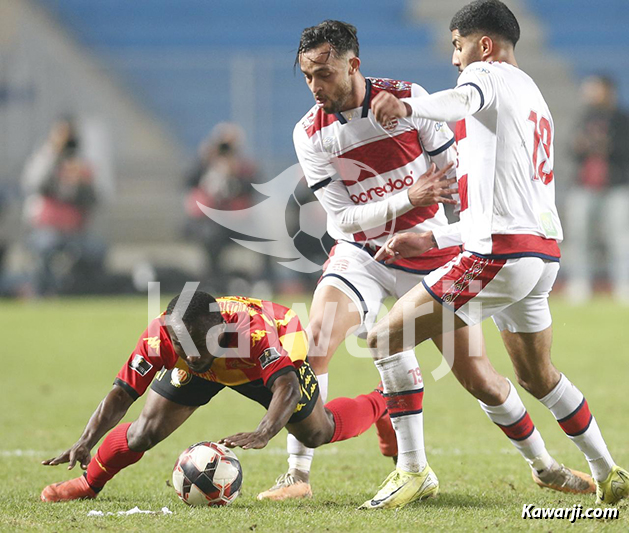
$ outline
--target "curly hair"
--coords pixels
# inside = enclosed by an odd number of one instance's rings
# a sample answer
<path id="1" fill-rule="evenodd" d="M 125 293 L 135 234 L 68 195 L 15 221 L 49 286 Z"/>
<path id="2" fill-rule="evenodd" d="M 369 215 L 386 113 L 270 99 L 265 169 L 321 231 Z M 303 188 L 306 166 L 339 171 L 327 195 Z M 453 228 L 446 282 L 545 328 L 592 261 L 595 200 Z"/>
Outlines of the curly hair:
<path id="1" fill-rule="evenodd" d="M 189 304 L 185 309 L 183 315 L 179 317 L 182 321 L 189 333 L 199 333 L 204 336 L 210 328 L 219 324 L 223 321 L 216 299 L 208 293 L 201 291 L 196 291 L 192 293 L 188 291 L 175 296 L 168 304 L 166 312 L 167 315 L 172 315 L 181 296 L 186 300 L 190 298 Z"/>
<path id="2" fill-rule="evenodd" d="M 352 25 L 341 21 L 333 20 L 326 20 L 317 25 L 306 28 L 302 31 L 294 65 L 296 67 L 299 63 L 299 59 L 302 54 L 324 43 L 329 43 L 337 55 L 342 55 L 351 50 L 359 58 L 359 43 L 357 37 L 357 29 Z"/>
<path id="3" fill-rule="evenodd" d="M 498 0 L 477 0 L 461 8 L 454 16 L 451 21 L 449 29 L 452 31 L 456 29 L 463 37 L 477 32 L 481 32 L 488 35 L 502 38 L 512 43 L 514 48 L 520 37 L 520 27 L 516 18 L 509 8 L 502 2 Z"/>

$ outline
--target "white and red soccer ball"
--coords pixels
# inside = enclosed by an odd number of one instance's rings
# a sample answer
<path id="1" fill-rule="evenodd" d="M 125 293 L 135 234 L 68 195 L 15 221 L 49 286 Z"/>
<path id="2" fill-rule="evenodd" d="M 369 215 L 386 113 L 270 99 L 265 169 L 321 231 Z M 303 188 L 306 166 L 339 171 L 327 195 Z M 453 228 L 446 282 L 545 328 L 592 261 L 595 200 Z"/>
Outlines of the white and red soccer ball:
<path id="1" fill-rule="evenodd" d="M 231 504 L 238 496 L 242 483 L 242 469 L 239 461 L 234 453 L 222 445 L 212 442 L 201 442 L 191 446 L 180 455 L 173 470 L 173 486 L 179 497 L 187 504 L 193 506 L 222 506 Z"/>

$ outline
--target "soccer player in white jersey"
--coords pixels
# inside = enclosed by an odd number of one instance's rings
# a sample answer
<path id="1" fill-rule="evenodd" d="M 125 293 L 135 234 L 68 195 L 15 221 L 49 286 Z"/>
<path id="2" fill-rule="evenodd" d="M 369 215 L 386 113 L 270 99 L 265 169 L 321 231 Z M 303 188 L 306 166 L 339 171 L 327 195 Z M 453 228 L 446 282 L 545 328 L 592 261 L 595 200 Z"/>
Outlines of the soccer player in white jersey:
<path id="1" fill-rule="evenodd" d="M 452 131 L 443 123 L 424 119 L 402 118 L 381 126 L 375 121 L 369 105 L 378 94 L 387 93 L 398 97 L 425 96 L 427 92 L 416 84 L 386 79 L 364 78 L 359 69 L 358 44 L 355 27 L 337 21 L 326 21 L 303 32 L 296 60 L 317 103 L 295 127 L 294 141 L 297 154 L 308 183 L 328 214 L 328 231 L 337 241 L 314 295 L 308 329 L 310 340 L 309 358 L 317 376 L 323 398 L 327 396 L 328 364 L 335 351 L 349 333 L 365 334 L 373 325 L 382 303 L 387 296 L 400 297 L 420 282 L 423 276 L 447 263 L 461 251 L 458 247 L 446 247 L 410 258 L 398 260 L 387 266 L 374 260 L 373 256 L 393 232 L 404 230 L 416 234 L 447 229 L 447 220 L 439 203 L 455 202 L 450 198 L 452 179 L 444 177 L 455 157 Z M 498 423 L 536 472 L 534 478 L 541 486 L 572 492 L 590 492 L 595 489 L 590 478 L 561 466 L 551 458 L 515 390 L 508 381 L 494 370 L 480 347 L 477 357 L 469 357 L 468 327 L 456 332 L 453 372 L 472 394 L 479 399 L 492 420 Z M 423 387 L 420 371 L 415 361 L 410 370 L 414 381 L 413 393 L 388 408 L 392 419 L 413 411 L 417 439 L 396 441 L 389 417 L 381 419 L 378 428 L 383 454 L 392 456 L 401 451 L 399 465 L 421 466 L 427 480 L 421 496 L 436 494 L 438 481 L 428 466 L 424 451 L 421 416 Z M 276 500 L 311 496 L 309 474 L 313 452 L 289 436 L 289 471 L 278 479 L 274 487 L 260 494 L 258 498 Z M 505 415 L 490 406 L 502 405 L 507 400 L 513 411 Z M 441 349 L 440 331 L 431 336 Z"/>
<path id="2" fill-rule="evenodd" d="M 395 119 L 420 118 L 457 122 L 456 133 L 458 148 L 457 174 L 461 207 L 459 223 L 420 234 L 409 232 L 392 236 L 375 257 L 389 261 L 460 243 L 465 250 L 451 262 L 426 276 L 424 281 L 397 302 L 389 314 L 372 329 L 367 340 L 381 375 L 386 396 L 392 402 L 417 388 L 406 370 L 415 366 L 414 346 L 442 332 L 443 316 L 451 318 L 455 329 L 473 325 L 491 316 L 498 327 L 520 384 L 551 411 L 564 431 L 586 457 L 596 482 L 598 502 L 613 503 L 629 495 L 629 474 L 614 463 L 583 394 L 552 365 L 550 352 L 552 332 L 548 298 L 559 268 L 559 246 L 563 234 L 554 201 L 553 124 L 549 109 L 533 80 L 517 66 L 514 49 L 521 30 L 512 12 L 499 0 L 479 0 L 462 8 L 453 18 L 450 27 L 454 46 L 453 63 L 461 72 L 456 88 L 424 97 L 401 100 L 383 92 L 373 100 L 372 109 L 377 120 L 384 125 Z M 364 503 L 364 508 L 398 507 L 421 497 L 423 480 L 420 471 L 398 469 L 391 474 L 374 498 Z M 413 439 L 413 414 L 396 420 L 397 437 Z M 508 401 L 490 410 L 508 417 L 511 408 Z M 426 303 L 434 312 L 420 316 L 416 310 Z"/>

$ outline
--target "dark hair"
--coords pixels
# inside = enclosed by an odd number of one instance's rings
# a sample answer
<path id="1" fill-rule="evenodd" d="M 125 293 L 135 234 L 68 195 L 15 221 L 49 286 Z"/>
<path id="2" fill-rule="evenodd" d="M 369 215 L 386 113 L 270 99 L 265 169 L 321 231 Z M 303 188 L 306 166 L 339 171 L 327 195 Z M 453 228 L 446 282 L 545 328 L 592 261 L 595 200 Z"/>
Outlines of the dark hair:
<path id="1" fill-rule="evenodd" d="M 609 74 L 603 73 L 596 73 L 588 77 L 597 81 L 606 87 L 608 90 L 613 91 L 617 90 L 617 83 L 614 78 L 612 78 Z"/>
<path id="2" fill-rule="evenodd" d="M 183 316 L 179 317 L 190 334 L 196 333 L 205 336 L 207 332 L 210 328 L 219 324 L 223 321 L 216 299 L 208 293 L 201 291 L 195 291 L 192 296 L 188 305 L 184 312 Z M 190 292 L 184 292 L 174 297 L 168 304 L 166 312 L 167 315 L 172 315 L 179 299 L 183 295 L 186 299 L 190 296 Z"/>
<path id="3" fill-rule="evenodd" d="M 461 8 L 454 16 L 451 21 L 449 29 L 452 31 L 456 29 L 463 37 L 477 32 L 481 32 L 490 36 L 495 36 L 503 38 L 512 43 L 514 48 L 520 37 L 520 28 L 516 18 L 509 8 L 502 2 L 498 0 L 477 0 Z"/>
<path id="4" fill-rule="evenodd" d="M 357 57 L 359 57 L 359 45 L 357 37 L 357 29 L 352 25 L 341 21 L 333 20 L 326 20 L 315 26 L 306 28 L 302 32 L 294 64 L 295 68 L 299 63 L 299 58 L 301 54 L 310 50 L 324 43 L 329 43 L 335 52 L 340 55 L 352 50 Z"/>

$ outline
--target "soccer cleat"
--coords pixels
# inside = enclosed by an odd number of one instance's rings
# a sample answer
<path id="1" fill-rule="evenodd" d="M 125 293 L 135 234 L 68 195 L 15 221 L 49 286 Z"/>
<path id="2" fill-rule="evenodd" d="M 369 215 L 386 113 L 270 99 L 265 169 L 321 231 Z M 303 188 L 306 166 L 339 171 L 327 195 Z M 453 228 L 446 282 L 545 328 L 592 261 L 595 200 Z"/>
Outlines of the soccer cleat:
<path id="1" fill-rule="evenodd" d="M 596 482 L 597 488 L 597 503 L 601 503 L 614 504 L 624 498 L 629 498 L 629 472 L 615 465 L 606 479 L 601 482 Z"/>
<path id="2" fill-rule="evenodd" d="M 375 422 L 380 451 L 386 457 L 392 457 L 395 461 L 397 458 L 398 451 L 396 435 L 389 415 L 386 410 L 382 417 Z M 381 382 L 375 390 L 383 395 L 382 383 Z"/>
<path id="3" fill-rule="evenodd" d="M 257 500 L 263 500 L 280 501 L 288 499 L 311 498 L 312 493 L 310 484 L 306 481 L 301 480 L 289 472 L 280 476 L 276 481 L 274 486 L 267 490 L 257 495 Z"/>
<path id="4" fill-rule="evenodd" d="M 361 505 L 359 509 L 396 508 L 402 507 L 409 503 L 419 500 L 423 500 L 438 495 L 439 483 L 435 474 L 429 466 L 427 465 L 421 473 L 412 473 L 397 469 L 392 472 L 385 480 L 375 496 Z"/>
<path id="5" fill-rule="evenodd" d="M 589 475 L 566 467 L 554 461 L 553 465 L 549 468 L 539 471 L 532 470 L 532 477 L 535 483 L 542 488 L 546 488 L 562 492 L 578 494 L 588 494 L 596 492 L 596 487 L 593 479 Z"/>
<path id="6" fill-rule="evenodd" d="M 43 490 L 40 497 L 42 501 L 51 502 L 68 501 L 82 499 L 91 499 L 96 498 L 97 494 L 90 486 L 87 481 L 86 476 L 84 475 L 77 478 L 47 486 Z"/>

